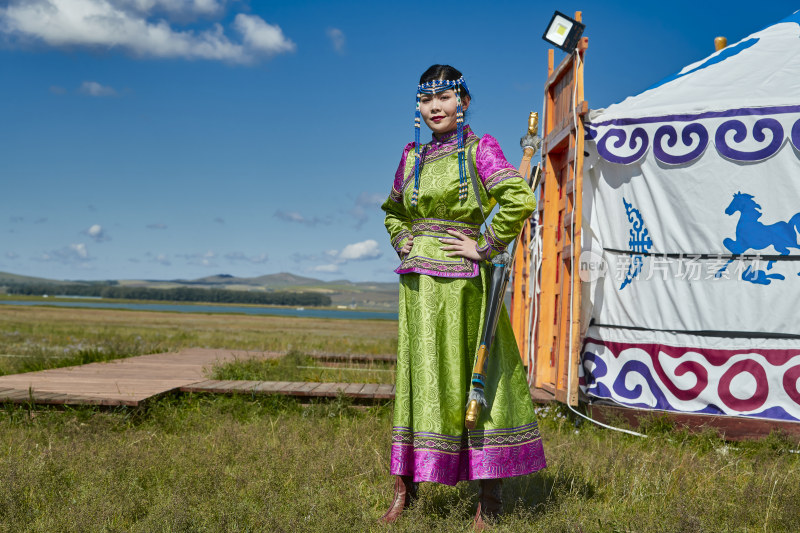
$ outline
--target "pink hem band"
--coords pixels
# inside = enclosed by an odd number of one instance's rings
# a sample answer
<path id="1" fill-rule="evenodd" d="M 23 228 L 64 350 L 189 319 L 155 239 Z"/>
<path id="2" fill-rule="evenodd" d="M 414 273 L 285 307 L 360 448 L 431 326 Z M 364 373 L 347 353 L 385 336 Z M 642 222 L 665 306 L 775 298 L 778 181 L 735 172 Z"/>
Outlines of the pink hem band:
<path id="1" fill-rule="evenodd" d="M 541 439 L 514 446 L 473 448 L 462 449 L 459 453 L 449 453 L 435 450 L 415 448 L 407 444 L 392 444 L 390 474 L 395 475 L 413 476 L 415 482 L 431 481 L 448 485 L 454 485 L 460 481 L 482 479 L 494 479 L 518 476 L 533 473 L 546 467 L 546 461 Z"/>

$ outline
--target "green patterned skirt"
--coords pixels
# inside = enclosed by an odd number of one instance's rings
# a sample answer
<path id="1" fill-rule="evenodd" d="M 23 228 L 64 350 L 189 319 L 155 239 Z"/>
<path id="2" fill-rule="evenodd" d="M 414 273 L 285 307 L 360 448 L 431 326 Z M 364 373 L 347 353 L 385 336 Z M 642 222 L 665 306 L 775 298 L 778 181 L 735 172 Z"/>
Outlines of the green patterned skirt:
<path id="1" fill-rule="evenodd" d="M 484 318 L 488 268 L 482 266 L 479 276 L 471 278 L 447 278 L 416 274 L 400 275 L 399 328 L 395 399 L 390 470 L 392 474 L 413 476 L 414 481 L 431 481 L 452 485 L 462 480 L 503 478 L 531 473 L 546 467 L 543 448 L 521 359 L 506 310 L 502 309 L 489 359 L 485 394 L 490 407 L 483 410 L 475 430 L 465 430 L 464 419 L 472 369 Z"/>

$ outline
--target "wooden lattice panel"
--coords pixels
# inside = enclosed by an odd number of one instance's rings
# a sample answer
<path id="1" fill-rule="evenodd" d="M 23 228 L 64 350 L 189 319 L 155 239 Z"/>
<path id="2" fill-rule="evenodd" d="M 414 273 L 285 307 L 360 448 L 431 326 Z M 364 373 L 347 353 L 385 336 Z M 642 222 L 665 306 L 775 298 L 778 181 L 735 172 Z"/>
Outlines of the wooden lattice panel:
<path id="1" fill-rule="evenodd" d="M 581 117 L 586 111 L 583 87 L 583 56 L 588 44 L 587 38 L 582 38 L 578 52 L 569 55 L 554 69 L 554 50 L 548 50 L 548 78 L 545 88 L 546 107 L 544 121 L 544 141 L 542 151 L 544 176 L 539 192 L 539 216 L 543 249 L 539 284 L 541 288 L 538 319 L 529 335 L 535 344 L 534 386 L 554 394 L 557 400 L 578 405 L 578 369 L 580 345 L 580 280 L 578 274 L 578 261 L 580 250 L 583 144 L 584 131 Z M 576 12 L 576 20 L 581 21 L 581 14 Z"/>

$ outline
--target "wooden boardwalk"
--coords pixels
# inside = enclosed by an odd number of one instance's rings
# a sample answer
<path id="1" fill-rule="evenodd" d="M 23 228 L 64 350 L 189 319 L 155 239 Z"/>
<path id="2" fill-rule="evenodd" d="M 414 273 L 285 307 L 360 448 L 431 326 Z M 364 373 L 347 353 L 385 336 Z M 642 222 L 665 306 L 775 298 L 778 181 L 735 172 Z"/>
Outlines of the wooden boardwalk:
<path id="1" fill-rule="evenodd" d="M 237 358 L 275 358 L 285 354 L 274 352 L 253 352 L 230 350 L 200 349 L 189 349 L 176 353 L 164 353 L 145 355 L 110 361 L 6 376 L 0 376 L 0 402 L 47 404 L 137 406 L 144 400 L 205 380 L 204 370 L 220 362 L 231 361 Z"/>
<path id="2" fill-rule="evenodd" d="M 394 399 L 395 385 L 387 384 L 297 382 L 275 381 L 213 380 L 206 379 L 206 371 L 214 365 L 240 358 L 277 358 L 286 354 L 277 352 L 258 352 L 206 349 L 188 349 L 177 353 L 162 353 L 14 375 L 0 376 L 0 403 L 29 404 L 129 406 L 138 406 L 148 399 L 174 391 L 197 393 L 238 394 L 278 394 L 306 398 L 334 398 L 341 394 L 362 401 L 377 401 Z M 314 358 L 332 363 L 353 362 L 394 362 L 394 355 L 312 354 Z M 550 395 L 532 391 L 534 400 L 544 401 L 551 399 Z"/>
<path id="3" fill-rule="evenodd" d="M 364 400 L 382 400 L 393 399 L 395 391 L 393 384 L 334 383 L 304 382 L 264 381 L 225 381 L 208 380 L 180 387 L 183 392 L 223 393 L 266 394 L 278 394 L 309 398 L 333 398 L 341 394 L 348 397 Z"/>

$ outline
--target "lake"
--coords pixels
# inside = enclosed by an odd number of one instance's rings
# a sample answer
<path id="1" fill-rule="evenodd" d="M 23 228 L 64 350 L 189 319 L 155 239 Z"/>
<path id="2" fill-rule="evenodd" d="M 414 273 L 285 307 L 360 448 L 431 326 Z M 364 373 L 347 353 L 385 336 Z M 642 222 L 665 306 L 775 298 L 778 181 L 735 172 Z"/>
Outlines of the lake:
<path id="1" fill-rule="evenodd" d="M 270 315 L 321 318 L 348 319 L 369 319 L 398 320 L 398 312 L 380 312 L 308 308 L 300 309 L 294 308 L 242 306 L 204 304 L 194 305 L 178 304 L 106 302 L 77 301 L 73 302 L 24 300 L 20 301 L 8 300 L 0 300 L 0 304 L 26 306 L 40 306 L 78 308 L 112 309 L 193 313 L 233 313 L 253 315 Z"/>

